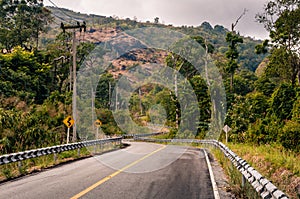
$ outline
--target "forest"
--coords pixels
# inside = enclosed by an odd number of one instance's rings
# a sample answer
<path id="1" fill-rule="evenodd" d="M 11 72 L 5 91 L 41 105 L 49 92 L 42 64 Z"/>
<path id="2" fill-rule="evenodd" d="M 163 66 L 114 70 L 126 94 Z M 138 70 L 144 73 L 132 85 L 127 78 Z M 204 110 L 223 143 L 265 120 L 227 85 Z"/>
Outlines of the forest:
<path id="1" fill-rule="evenodd" d="M 258 13 L 256 17 L 257 22 L 262 24 L 270 34 L 270 40 L 261 41 L 239 35 L 238 30 L 228 30 L 219 24 L 213 27 L 207 21 L 196 27 L 185 26 L 177 27 L 160 23 L 158 17 L 151 22 L 139 22 L 135 19 L 121 19 L 117 17 L 108 17 L 76 13 L 72 11 L 55 7 L 44 7 L 42 1 L 30 0 L 14 1 L 2 0 L 0 4 L 0 74 L 0 153 L 4 154 L 66 143 L 66 136 L 67 128 L 62 122 L 68 115 L 72 115 L 72 88 L 70 84 L 70 68 L 72 61 L 72 32 L 63 32 L 61 28 L 61 22 L 66 24 L 78 20 L 86 22 L 87 32 L 93 32 L 103 30 L 123 31 L 143 27 L 162 27 L 181 32 L 187 35 L 205 48 L 217 67 L 222 77 L 226 92 L 227 111 L 225 123 L 232 128 L 229 135 L 229 142 L 236 143 L 250 143 L 256 145 L 276 143 L 288 150 L 300 152 L 300 51 L 299 47 L 300 33 L 300 3 L 296 1 L 287 1 L 271 0 L 265 5 L 263 13 Z M 133 94 L 130 99 L 130 114 L 134 121 L 141 126 L 151 122 L 150 111 L 154 104 L 164 107 L 166 119 L 166 124 L 169 128 L 168 138 L 173 138 L 176 134 L 180 117 L 180 107 L 176 98 L 176 94 L 161 86 L 150 84 L 142 87 Z M 208 130 L 211 119 L 212 106 L 210 96 L 210 91 L 204 80 L 188 61 L 173 53 L 168 53 L 162 58 L 166 65 L 179 71 L 189 82 L 192 86 L 197 98 L 201 117 L 197 124 L 197 133 L 196 138 L 203 139 Z M 102 131 L 108 136 L 125 134 L 115 122 L 110 106 L 111 90 L 119 78 L 108 71 L 100 79 L 95 92 L 95 107 L 96 117 L 102 121 Z M 102 42 L 101 38 L 96 38 L 97 42 L 95 40 L 80 42 L 77 47 L 77 66 L 83 63 L 85 57 Z M 141 62 L 150 62 L 150 58 L 146 55 L 141 58 L 126 56 L 131 65 L 124 68 L 133 66 Z M 118 73 L 123 70 L 115 66 L 109 66 Z M 93 139 L 92 133 L 84 139 Z M 219 139 L 224 140 L 224 132 Z"/>

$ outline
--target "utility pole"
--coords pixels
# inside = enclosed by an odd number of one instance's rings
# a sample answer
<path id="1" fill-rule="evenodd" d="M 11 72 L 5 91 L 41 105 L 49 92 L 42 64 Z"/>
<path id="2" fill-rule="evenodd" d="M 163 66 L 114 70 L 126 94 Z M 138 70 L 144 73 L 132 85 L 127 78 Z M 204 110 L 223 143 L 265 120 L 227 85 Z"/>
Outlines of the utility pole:
<path id="1" fill-rule="evenodd" d="M 111 103 L 111 82 L 110 81 L 108 82 L 109 86 L 109 98 L 108 102 L 109 104 L 108 105 L 110 109 Z"/>
<path id="2" fill-rule="evenodd" d="M 92 123 L 93 121 L 92 126 L 93 133 L 95 129 L 94 120 L 95 122 L 95 117 L 94 113 L 95 111 L 95 101 L 94 103 L 95 99 L 95 91 L 93 90 L 93 86 L 91 89 L 92 102 L 91 107 L 92 105 Z"/>
<path id="3" fill-rule="evenodd" d="M 172 59 L 174 63 L 173 62 L 174 66 L 174 89 L 176 100 L 178 100 L 178 74 L 180 70 L 184 63 L 183 61 L 179 66 L 180 67 L 176 67 L 177 61 L 179 61 L 179 58 L 175 58 L 172 54 Z M 179 110 L 176 104 L 176 128 L 178 129 L 180 121 L 179 123 Z M 182 121 L 181 119 L 181 123 L 182 125 Z"/>
<path id="4" fill-rule="evenodd" d="M 118 109 L 118 88 L 116 85 L 115 90 L 115 95 L 116 93 L 115 100 L 115 111 L 119 110 Z"/>
<path id="5" fill-rule="evenodd" d="M 76 33 L 75 29 L 79 29 L 81 33 L 81 30 L 86 31 L 86 24 L 84 21 L 82 26 L 79 22 L 77 22 L 77 25 L 70 26 L 66 26 L 62 23 L 61 22 L 61 27 L 63 30 L 64 33 L 66 29 L 73 29 L 73 37 L 72 48 L 73 66 L 73 86 L 72 105 L 72 112 L 73 120 L 75 121 L 73 127 L 73 136 L 72 141 L 75 142 L 76 142 L 77 136 L 76 130 L 77 122 L 77 102 L 76 98 L 77 94 L 76 85 L 76 75 L 77 71 L 76 60 L 77 49 L 76 42 Z"/>
<path id="6" fill-rule="evenodd" d="M 77 48 L 76 45 L 76 33 L 74 29 L 73 34 L 73 39 L 72 50 L 73 56 L 72 54 L 73 60 L 73 87 L 72 104 L 72 108 L 73 118 L 75 122 L 73 128 L 73 137 L 72 139 L 74 143 L 76 141 L 77 133 L 76 135 L 77 119 L 77 102 L 76 98 L 77 94 L 76 83 L 77 82 L 76 79 L 77 68 L 76 61 Z"/>
<path id="7" fill-rule="evenodd" d="M 140 113 L 142 117 L 143 113 L 143 109 L 142 104 L 142 98 L 141 100 L 142 97 L 141 88 L 139 88 L 139 99 Z"/>

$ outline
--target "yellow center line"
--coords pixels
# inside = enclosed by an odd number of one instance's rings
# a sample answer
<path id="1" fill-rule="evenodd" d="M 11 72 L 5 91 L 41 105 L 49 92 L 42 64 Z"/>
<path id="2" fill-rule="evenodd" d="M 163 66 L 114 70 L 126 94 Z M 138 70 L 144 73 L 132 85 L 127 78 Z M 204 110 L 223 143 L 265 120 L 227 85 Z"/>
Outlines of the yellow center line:
<path id="1" fill-rule="evenodd" d="M 149 157 L 158 152 L 166 147 L 167 146 L 164 146 L 148 154 L 137 160 L 126 166 L 122 168 L 110 175 L 102 179 L 89 187 L 72 197 L 70 198 L 73 199 L 77 199 L 81 197 L 91 191 L 97 187 L 110 179 L 119 174 L 125 170 L 135 165 L 145 159 Z"/>

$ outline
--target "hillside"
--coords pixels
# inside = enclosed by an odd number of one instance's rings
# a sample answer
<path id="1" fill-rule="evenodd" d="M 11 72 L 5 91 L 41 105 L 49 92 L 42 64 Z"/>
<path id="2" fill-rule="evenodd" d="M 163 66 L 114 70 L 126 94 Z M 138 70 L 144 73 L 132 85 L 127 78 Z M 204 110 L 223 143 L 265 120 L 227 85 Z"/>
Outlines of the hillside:
<path id="1" fill-rule="evenodd" d="M 139 22 L 128 18 L 124 19 L 119 19 L 118 17 L 104 16 L 89 14 L 83 14 L 62 8 L 50 7 L 46 7 L 51 11 L 54 18 L 54 22 L 47 34 L 42 37 L 42 44 L 45 46 L 54 39 L 54 36 L 61 32 L 60 25 L 63 21 L 64 25 L 70 23 L 74 24 L 76 20 L 81 23 L 84 21 L 87 23 L 87 33 L 80 35 L 81 41 L 88 41 L 94 43 L 100 43 L 108 40 L 113 37 L 118 33 L 126 30 L 151 26 L 168 28 L 192 36 L 201 36 L 207 39 L 215 48 L 217 52 L 224 53 L 227 49 L 228 44 L 225 40 L 225 37 L 228 30 L 221 25 L 217 25 L 213 27 L 207 22 L 202 22 L 198 27 L 187 26 L 175 27 L 171 25 L 157 24 L 149 22 Z M 244 42 L 239 48 L 240 53 L 239 62 L 241 69 L 245 68 L 254 72 L 265 56 L 266 55 L 258 55 L 254 53 L 254 47 L 262 42 L 259 40 L 255 40 L 249 37 L 243 38 Z"/>

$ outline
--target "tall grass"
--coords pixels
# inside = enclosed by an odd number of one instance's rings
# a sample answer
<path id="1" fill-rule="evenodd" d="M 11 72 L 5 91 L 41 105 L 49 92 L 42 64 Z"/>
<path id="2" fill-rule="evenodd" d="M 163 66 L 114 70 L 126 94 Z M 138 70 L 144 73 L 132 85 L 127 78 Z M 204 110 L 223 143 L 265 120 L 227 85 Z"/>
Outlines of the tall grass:
<path id="1" fill-rule="evenodd" d="M 231 193 L 235 195 L 236 198 L 243 199 L 257 199 L 261 198 L 258 194 L 248 182 L 246 181 L 244 185 L 242 182 L 242 175 L 225 155 L 218 149 L 213 149 L 212 152 L 224 170 L 226 174 L 228 177 L 230 188 Z"/>
<path id="2" fill-rule="evenodd" d="M 268 163 L 269 167 L 273 167 L 275 169 L 284 168 L 288 170 L 293 173 L 293 175 L 300 177 L 300 154 L 294 153 L 296 152 L 289 151 L 285 149 L 281 146 L 276 144 L 266 145 L 262 145 L 256 146 L 258 145 L 242 144 L 233 144 L 231 143 L 227 145 L 230 148 L 238 155 L 245 159 L 254 166 L 262 166 L 259 164 L 259 160 L 261 160 Z M 270 174 L 266 173 L 267 176 L 270 177 Z"/>
<path id="3" fill-rule="evenodd" d="M 260 145 L 260 146 L 248 144 L 238 144 L 228 143 L 227 146 L 239 156 L 244 159 L 254 168 L 264 176 L 270 180 L 276 186 L 292 198 L 300 198 L 297 190 L 300 186 L 300 154 L 284 149 L 282 146 L 276 144 L 266 145 Z M 216 157 L 220 162 L 230 179 L 233 189 L 234 194 L 242 195 L 238 193 L 241 192 L 240 188 L 235 185 L 239 184 L 238 180 L 234 172 L 227 160 L 224 160 L 222 153 L 218 150 L 213 150 Z M 244 192 L 243 194 L 242 199 L 244 196 Z"/>

